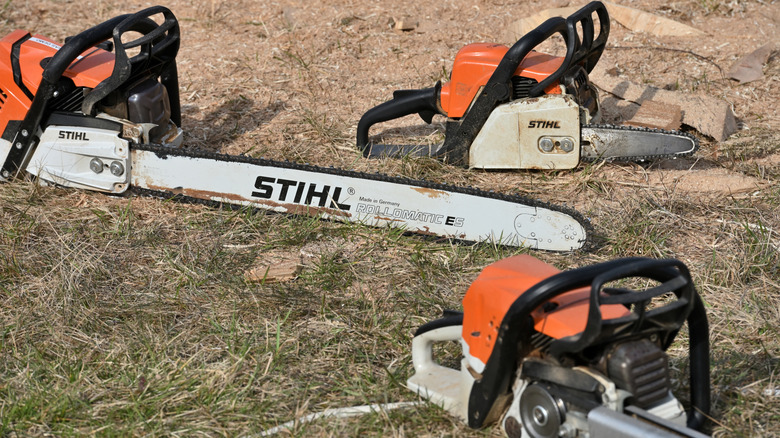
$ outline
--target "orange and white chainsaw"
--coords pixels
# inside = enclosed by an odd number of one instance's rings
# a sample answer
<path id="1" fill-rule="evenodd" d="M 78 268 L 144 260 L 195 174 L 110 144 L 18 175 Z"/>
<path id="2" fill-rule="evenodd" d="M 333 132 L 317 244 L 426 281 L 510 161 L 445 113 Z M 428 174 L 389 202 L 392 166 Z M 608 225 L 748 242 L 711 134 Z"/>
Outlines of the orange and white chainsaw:
<path id="1" fill-rule="evenodd" d="M 483 169 L 572 169 L 582 160 L 641 161 L 691 155 L 699 148 L 696 138 L 682 132 L 598 124 L 600 116 L 598 94 L 588 77 L 604 51 L 610 30 L 607 10 L 601 2 L 595 0 L 565 19 L 560 17 L 552 18 L 525 35 L 510 48 L 499 44 L 477 43 L 465 46 L 456 55 L 449 82 L 425 89 L 395 91 L 393 99 L 367 111 L 360 120 L 357 130 L 357 145 L 366 157 L 395 156 L 432 156 L 454 164 Z M 369 130 L 373 125 L 416 113 L 429 124 L 437 113 L 446 117 L 445 140 L 440 145 L 418 145 L 375 144 L 370 141 Z M 536 47 L 559 33 L 567 46 L 565 56 L 559 57 L 535 51 Z M 598 17 L 598 34 L 593 18 Z"/>
<path id="2" fill-rule="evenodd" d="M 312 215 L 334 220 L 384 227 L 396 227 L 411 232 L 469 241 L 482 241 L 554 251 L 572 251 L 587 245 L 591 226 L 577 211 L 525 197 L 390 176 L 240 156 L 225 155 L 183 147 L 176 61 L 180 40 L 179 23 L 169 9 L 159 6 L 108 20 L 67 40 L 64 44 L 19 29 L 0 39 L 0 182 L 31 174 L 41 182 L 114 194 L 132 192 L 193 202 L 236 205 L 285 213 Z"/>
<path id="3" fill-rule="evenodd" d="M 556 438 L 561 437 L 704 437 L 700 431 L 710 409 L 709 364 L 709 337 L 706 312 L 686 266 L 679 261 L 642 258 L 625 258 L 562 272 L 530 256 L 522 255 L 501 260 L 484 268 L 465 294 L 462 312 L 446 311 L 444 317 L 419 327 L 412 341 L 412 356 L 415 374 L 408 380 L 408 387 L 466 422 L 474 429 L 499 421 L 508 437 Z M 674 386 L 666 351 L 686 321 L 688 331 L 690 408 L 687 413 L 672 392 Z M 433 345 L 454 341 L 462 346 L 460 369 L 449 368 L 434 360 Z"/>

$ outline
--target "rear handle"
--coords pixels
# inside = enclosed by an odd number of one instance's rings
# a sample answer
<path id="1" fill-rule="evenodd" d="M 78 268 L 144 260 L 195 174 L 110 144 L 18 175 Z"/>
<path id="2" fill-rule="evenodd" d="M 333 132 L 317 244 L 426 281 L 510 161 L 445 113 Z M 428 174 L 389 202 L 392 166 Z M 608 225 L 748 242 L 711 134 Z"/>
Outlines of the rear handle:
<path id="1" fill-rule="evenodd" d="M 461 339 L 462 329 L 462 325 L 450 325 L 427 331 L 414 337 L 412 343 L 412 355 L 413 365 L 416 372 L 422 372 L 429 370 L 433 367 L 438 367 L 447 368 L 434 362 L 433 353 L 433 344 L 439 342 L 457 341 Z"/>
<path id="2" fill-rule="evenodd" d="M 403 90 L 395 91 L 393 99 L 383 103 L 367 111 L 360 119 L 357 129 L 357 145 L 366 158 L 370 153 L 369 136 L 369 129 L 375 124 L 399 118 L 408 115 L 418 113 L 426 123 L 431 123 L 434 114 L 444 114 L 439 107 L 438 102 L 442 83 L 438 82 L 434 87 L 420 90 Z"/>

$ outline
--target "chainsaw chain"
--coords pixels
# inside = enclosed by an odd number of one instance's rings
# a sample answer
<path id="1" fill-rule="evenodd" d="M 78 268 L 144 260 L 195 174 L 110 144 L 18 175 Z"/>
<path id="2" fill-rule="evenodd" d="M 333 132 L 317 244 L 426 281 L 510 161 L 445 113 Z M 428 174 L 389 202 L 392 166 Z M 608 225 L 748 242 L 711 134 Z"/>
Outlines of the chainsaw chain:
<path id="1" fill-rule="evenodd" d="M 620 131 L 643 132 L 648 132 L 687 138 L 693 142 L 694 148 L 689 152 L 677 154 L 649 155 L 641 155 L 625 157 L 617 157 L 605 159 L 598 157 L 581 157 L 581 161 L 591 163 L 601 161 L 615 162 L 619 163 L 624 162 L 633 162 L 637 163 L 642 162 L 668 158 L 680 158 L 690 156 L 697 152 L 700 146 L 698 139 L 693 135 L 679 131 L 672 131 L 655 128 L 648 128 L 622 125 L 604 124 L 586 124 L 581 128 L 602 129 L 606 129 Z"/>
<path id="2" fill-rule="evenodd" d="M 539 207 L 563 213 L 575 219 L 584 229 L 586 233 L 586 239 L 580 250 L 588 251 L 595 247 L 593 226 L 580 212 L 564 205 L 559 205 L 519 195 L 509 194 L 483 190 L 472 187 L 457 186 L 423 180 L 417 180 L 401 176 L 393 176 L 377 173 L 369 173 L 332 167 L 324 167 L 287 161 L 256 158 L 244 155 L 230 155 L 194 149 L 182 149 L 153 144 L 132 144 L 131 149 L 153 152 L 162 158 L 166 156 L 178 156 L 227 162 L 246 163 L 255 165 L 356 178 L 368 181 L 380 181 L 402 185 L 426 188 L 498 200 L 535 207 Z M 173 200 L 178 202 L 205 205 L 218 208 L 247 208 L 242 205 L 237 205 L 192 197 L 167 191 L 159 191 L 131 186 L 130 191 L 141 196 L 153 197 Z M 268 211 L 257 207 L 255 210 Z"/>

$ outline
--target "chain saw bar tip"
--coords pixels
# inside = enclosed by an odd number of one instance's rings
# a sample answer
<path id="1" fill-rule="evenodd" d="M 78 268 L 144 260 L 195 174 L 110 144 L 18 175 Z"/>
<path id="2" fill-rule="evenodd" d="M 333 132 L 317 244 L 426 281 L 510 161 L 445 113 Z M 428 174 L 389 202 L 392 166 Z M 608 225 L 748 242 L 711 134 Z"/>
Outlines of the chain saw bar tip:
<path id="1" fill-rule="evenodd" d="M 454 164 L 468 165 L 468 149 L 496 106 L 519 97 L 513 96 L 512 77 L 523 73 L 522 62 L 536 47 L 556 34 L 561 35 L 566 45 L 566 54 L 560 61 L 560 65 L 540 81 L 535 81 L 526 97 L 538 97 L 551 89 L 569 71 L 580 66 L 590 73 L 602 54 L 609 34 L 609 18 L 605 6 L 599 1 L 593 1 L 567 18 L 553 17 L 522 37 L 508 50 L 504 47 L 505 53 L 486 82 L 464 84 L 472 90 L 481 89 L 462 118 L 450 114 L 442 101 L 442 85 L 438 82 L 435 87 L 422 90 L 401 90 L 394 93 L 393 99 L 369 110 L 362 116 L 357 129 L 357 146 L 366 157 L 382 156 L 389 150 L 401 155 L 421 150 L 420 146 L 404 146 L 372 145 L 369 140 L 369 130 L 374 124 L 417 113 L 429 124 L 434 114 L 441 114 L 453 120 L 452 131 L 448 128 L 444 144 L 437 148 L 431 148 L 431 154 Z M 599 17 L 599 34 L 595 36 L 594 14 Z"/>
<path id="2" fill-rule="evenodd" d="M 48 104 L 56 96 L 61 77 L 74 61 L 87 50 L 113 37 L 115 50 L 117 55 L 114 73 L 89 94 L 85 98 L 84 103 L 89 115 L 93 104 L 118 86 L 124 83 L 129 64 L 141 64 L 149 61 L 149 55 L 156 55 L 161 51 L 158 46 L 163 45 L 169 52 L 169 65 L 165 66 L 161 80 L 171 91 L 171 119 L 176 123 L 180 122 L 180 107 L 178 97 L 178 82 L 174 60 L 178 46 L 179 37 L 178 22 L 170 10 L 162 6 L 154 6 L 132 14 L 120 15 L 86 30 L 68 39 L 45 66 L 38 89 L 25 116 L 14 133 L 12 145 L 0 172 L 4 176 L 16 176 L 25 169 L 35 150 L 38 139 L 35 134 L 48 111 Z M 121 36 L 129 30 L 144 34 L 139 39 L 125 43 L 121 43 Z M 144 45 L 139 54 L 128 60 L 125 49 Z M 160 26 L 149 17 L 162 13 L 164 20 Z M 101 87 L 107 92 L 97 99 Z M 124 53 L 124 63 L 120 58 Z"/>

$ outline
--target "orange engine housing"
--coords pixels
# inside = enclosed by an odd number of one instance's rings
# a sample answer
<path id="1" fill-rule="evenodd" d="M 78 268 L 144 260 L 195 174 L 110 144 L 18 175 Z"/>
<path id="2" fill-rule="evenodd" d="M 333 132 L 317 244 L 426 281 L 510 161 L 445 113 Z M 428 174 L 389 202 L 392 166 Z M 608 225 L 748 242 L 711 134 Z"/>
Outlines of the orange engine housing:
<path id="1" fill-rule="evenodd" d="M 478 277 L 470 286 L 463 300 L 464 311 L 462 337 L 469 347 L 469 354 L 483 364 L 487 363 L 493 349 L 504 317 L 511 306 L 524 292 L 541 281 L 562 271 L 529 255 L 519 255 L 498 261 L 484 268 Z M 572 336 L 582 332 L 587 325 L 590 287 L 573 290 L 557 296 L 550 301 L 555 305 L 552 311 L 546 311 L 539 307 L 531 313 L 536 331 L 556 339 Z M 626 316 L 631 312 L 620 304 L 600 305 L 602 316 L 605 320 Z"/>
<path id="2" fill-rule="evenodd" d="M 440 107 L 451 118 L 459 118 L 463 116 L 482 87 L 487 83 L 494 71 L 509 49 L 507 46 L 490 43 L 474 43 L 463 47 L 457 54 L 454 62 L 450 81 L 442 85 L 440 95 Z M 513 75 L 534 79 L 540 82 L 556 71 L 563 64 L 563 58 L 549 55 L 532 50 L 521 62 Z M 561 94 L 561 89 L 556 81 L 545 89 L 545 94 Z"/>
<path id="3" fill-rule="evenodd" d="M 0 40 L 0 133 L 4 133 L 9 121 L 23 119 L 30 107 L 33 97 L 38 89 L 47 60 L 54 56 L 61 46 L 57 43 L 40 35 L 33 35 L 23 30 L 16 30 Z M 84 53 L 71 64 L 62 76 L 71 80 L 76 88 L 93 88 L 112 74 L 114 63 L 114 55 L 110 52 L 94 47 Z"/>

